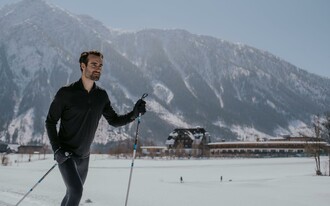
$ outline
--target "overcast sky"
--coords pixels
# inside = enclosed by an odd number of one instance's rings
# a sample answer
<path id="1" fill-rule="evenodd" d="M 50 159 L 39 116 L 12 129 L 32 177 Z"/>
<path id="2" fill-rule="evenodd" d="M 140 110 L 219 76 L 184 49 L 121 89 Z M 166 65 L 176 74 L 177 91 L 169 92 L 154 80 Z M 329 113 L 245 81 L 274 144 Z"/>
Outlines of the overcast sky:
<path id="1" fill-rule="evenodd" d="M 87 14 L 102 22 L 112 28 L 135 31 L 147 28 L 168 29 L 184 29 L 192 33 L 207 35 L 234 42 L 238 42 L 252 46 L 259 49 L 265 50 L 309 72 L 330 78 L 330 0 L 324 0 L 92 0 L 46 0 L 75 14 Z M 14 2 L 18 0 L 1 0 L 0 7 L 9 2 Z"/>

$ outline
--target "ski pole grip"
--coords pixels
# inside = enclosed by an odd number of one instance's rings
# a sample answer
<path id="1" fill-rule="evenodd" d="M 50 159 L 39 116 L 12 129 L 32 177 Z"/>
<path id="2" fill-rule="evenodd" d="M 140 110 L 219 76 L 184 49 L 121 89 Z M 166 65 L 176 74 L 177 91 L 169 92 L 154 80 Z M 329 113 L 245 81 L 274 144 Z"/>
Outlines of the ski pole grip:
<path id="1" fill-rule="evenodd" d="M 141 100 L 142 100 L 148 96 L 148 95 L 149 94 L 145 93 L 141 96 Z M 138 120 L 140 123 L 140 120 L 142 115 L 140 112 L 138 116 Z"/>
<path id="2" fill-rule="evenodd" d="M 146 98 L 148 95 L 147 93 L 144 93 L 141 98 L 142 99 Z"/>

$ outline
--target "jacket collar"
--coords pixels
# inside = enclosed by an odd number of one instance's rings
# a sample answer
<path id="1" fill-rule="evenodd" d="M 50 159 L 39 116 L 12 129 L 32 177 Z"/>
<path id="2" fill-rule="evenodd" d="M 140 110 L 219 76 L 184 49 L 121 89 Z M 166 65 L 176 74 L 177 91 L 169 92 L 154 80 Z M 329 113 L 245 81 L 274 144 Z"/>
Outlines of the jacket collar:
<path id="1" fill-rule="evenodd" d="M 86 91 L 86 88 L 85 90 L 81 77 L 76 83 L 75 85 L 80 89 Z M 95 81 L 91 90 L 92 91 L 96 89 L 96 84 Z"/>

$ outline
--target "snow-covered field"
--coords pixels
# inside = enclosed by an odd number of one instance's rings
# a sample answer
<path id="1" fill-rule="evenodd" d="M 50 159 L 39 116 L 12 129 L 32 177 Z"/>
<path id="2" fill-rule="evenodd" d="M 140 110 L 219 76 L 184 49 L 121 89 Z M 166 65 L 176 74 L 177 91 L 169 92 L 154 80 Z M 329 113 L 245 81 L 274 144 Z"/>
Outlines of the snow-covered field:
<path id="1" fill-rule="evenodd" d="M 199 206 L 204 205 L 211 206 L 215 205 L 240 206 L 328 206 L 330 201 L 330 176 L 314 176 L 315 164 L 313 158 L 275 158 L 273 159 L 218 159 L 196 160 L 166 160 L 136 159 L 134 168 L 128 205 L 133 206 Z M 86 183 L 81 205 L 88 206 L 123 206 L 125 202 L 131 160 L 110 158 L 106 155 L 93 155 L 91 158 L 89 174 Z M 45 160 L 38 156 L 33 157 L 32 161 L 28 162 L 26 157 L 18 155 L 9 156 L 11 164 L 7 166 L 0 166 L 0 206 L 14 205 L 32 188 L 54 163 L 51 156 L 46 156 Z M 20 206 L 58 206 L 66 190 L 57 167 L 24 199 Z M 327 158 L 323 158 L 322 164 L 326 165 Z M 184 182 L 180 183 L 180 176 L 183 177 Z M 222 183 L 219 179 L 223 176 Z"/>

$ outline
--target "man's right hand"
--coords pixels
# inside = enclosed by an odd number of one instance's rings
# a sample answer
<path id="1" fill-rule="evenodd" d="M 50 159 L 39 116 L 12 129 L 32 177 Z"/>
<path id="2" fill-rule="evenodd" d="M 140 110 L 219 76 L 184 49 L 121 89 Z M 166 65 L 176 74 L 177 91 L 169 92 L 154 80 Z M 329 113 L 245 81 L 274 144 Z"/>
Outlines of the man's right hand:
<path id="1" fill-rule="evenodd" d="M 64 151 L 64 150 L 60 148 L 59 150 L 58 148 L 54 154 L 54 160 L 56 160 L 58 164 L 61 164 L 65 162 L 66 160 L 70 158 L 72 154 L 70 152 Z"/>

